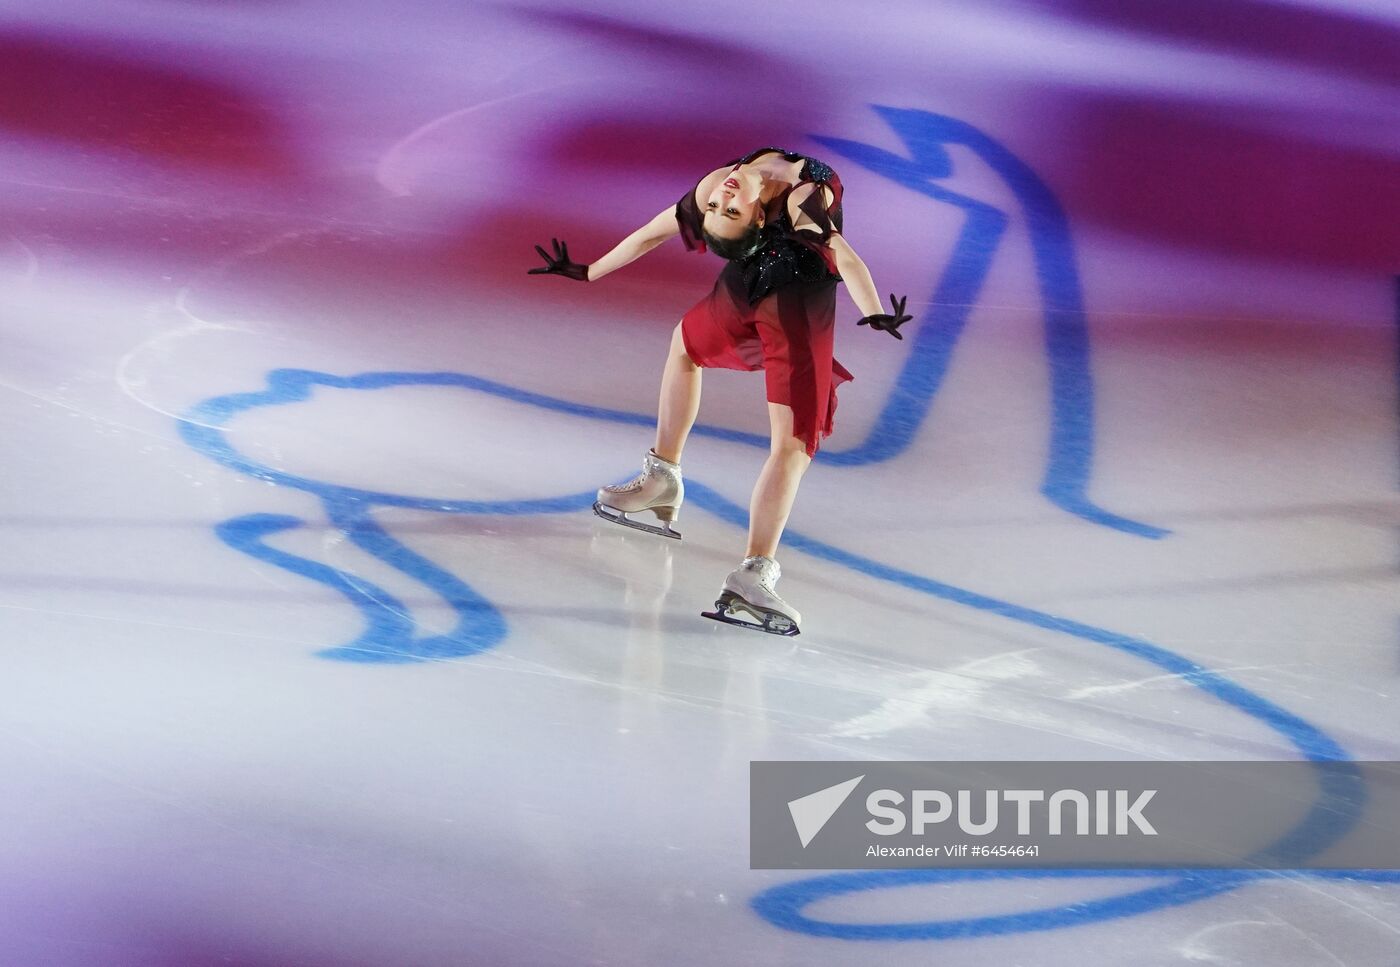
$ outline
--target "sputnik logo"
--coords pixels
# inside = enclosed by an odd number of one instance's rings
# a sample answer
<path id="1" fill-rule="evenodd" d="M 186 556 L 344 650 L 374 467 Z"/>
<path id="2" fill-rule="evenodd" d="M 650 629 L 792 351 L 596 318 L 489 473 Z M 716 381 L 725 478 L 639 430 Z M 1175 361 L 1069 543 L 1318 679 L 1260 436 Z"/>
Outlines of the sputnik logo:
<path id="1" fill-rule="evenodd" d="M 788 807 L 803 849 L 807 847 L 864 778 L 863 774 L 854 778 L 788 802 Z"/>

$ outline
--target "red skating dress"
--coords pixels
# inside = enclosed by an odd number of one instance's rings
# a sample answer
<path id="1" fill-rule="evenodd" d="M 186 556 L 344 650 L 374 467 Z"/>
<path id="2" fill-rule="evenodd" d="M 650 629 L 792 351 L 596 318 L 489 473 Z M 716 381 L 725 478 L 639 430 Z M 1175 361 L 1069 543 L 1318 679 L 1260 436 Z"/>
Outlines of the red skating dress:
<path id="1" fill-rule="evenodd" d="M 791 187 L 770 203 L 762 249 L 745 259 L 726 263 L 711 292 L 682 317 L 682 334 L 688 355 L 698 366 L 764 372 L 767 401 L 789 406 L 793 410 L 794 436 L 804 442 L 809 456 L 816 453 L 821 440 L 832 432 L 838 386 L 853 376 L 833 358 L 836 289 L 840 279 L 827 241 L 842 225 L 842 189 L 839 177 L 828 165 L 800 154 L 769 147 L 730 163 L 736 168 L 768 153 L 780 153 L 789 161 L 804 160 L 799 182 L 818 185 L 799 207 L 821 230 L 794 230 L 787 208 Z M 689 251 L 706 252 L 700 210 L 693 188 L 675 206 L 681 235 Z M 830 190 L 833 198 L 828 208 L 822 187 Z"/>

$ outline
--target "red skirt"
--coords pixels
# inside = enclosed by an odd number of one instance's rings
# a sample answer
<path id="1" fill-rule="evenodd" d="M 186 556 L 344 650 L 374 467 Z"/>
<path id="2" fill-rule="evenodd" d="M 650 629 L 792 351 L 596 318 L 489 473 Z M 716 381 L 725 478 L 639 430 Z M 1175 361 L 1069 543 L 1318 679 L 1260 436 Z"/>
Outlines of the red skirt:
<path id="1" fill-rule="evenodd" d="M 833 356 L 836 281 L 797 282 L 776 289 L 754 306 L 748 303 L 739 264 L 731 261 L 722 271 L 711 292 L 686 313 L 682 320 L 682 334 L 687 354 L 697 366 L 748 371 L 764 370 L 767 401 L 789 406 L 793 410 L 794 436 L 804 442 L 808 456 L 814 455 L 821 440 L 832 432 L 838 385 L 854 378 Z"/>

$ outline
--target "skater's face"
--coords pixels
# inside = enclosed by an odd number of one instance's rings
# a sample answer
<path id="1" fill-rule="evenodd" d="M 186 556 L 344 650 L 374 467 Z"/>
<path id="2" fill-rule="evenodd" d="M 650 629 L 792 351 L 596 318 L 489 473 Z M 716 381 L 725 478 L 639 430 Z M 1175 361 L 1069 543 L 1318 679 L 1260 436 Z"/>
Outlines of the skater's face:
<path id="1" fill-rule="evenodd" d="M 763 225 L 764 214 L 759 199 L 762 182 L 757 173 L 747 172 L 740 168 L 728 174 L 712 191 L 706 200 L 702 216 L 705 230 L 712 235 L 727 239 L 740 238 L 754 224 Z"/>

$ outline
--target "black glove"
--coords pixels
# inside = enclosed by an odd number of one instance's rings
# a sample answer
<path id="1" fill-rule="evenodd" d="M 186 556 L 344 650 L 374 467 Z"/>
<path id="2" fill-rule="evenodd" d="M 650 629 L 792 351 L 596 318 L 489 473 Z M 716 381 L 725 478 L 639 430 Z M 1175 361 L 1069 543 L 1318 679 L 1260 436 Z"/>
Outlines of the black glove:
<path id="1" fill-rule="evenodd" d="M 528 270 L 528 274 L 555 274 L 579 281 L 588 281 L 588 265 L 572 262 L 569 258 L 566 244 L 552 238 L 554 253 L 553 258 L 539 245 L 535 245 L 535 250 L 545 261 L 546 265 Z"/>
<path id="2" fill-rule="evenodd" d="M 858 320 L 858 325 L 869 325 L 874 329 L 888 332 L 897 339 L 904 339 L 903 335 L 898 331 L 898 327 L 913 318 L 904 312 L 904 308 L 907 297 L 897 299 L 891 294 L 891 302 L 894 314 L 873 314 Z"/>

